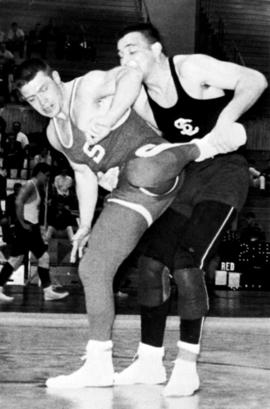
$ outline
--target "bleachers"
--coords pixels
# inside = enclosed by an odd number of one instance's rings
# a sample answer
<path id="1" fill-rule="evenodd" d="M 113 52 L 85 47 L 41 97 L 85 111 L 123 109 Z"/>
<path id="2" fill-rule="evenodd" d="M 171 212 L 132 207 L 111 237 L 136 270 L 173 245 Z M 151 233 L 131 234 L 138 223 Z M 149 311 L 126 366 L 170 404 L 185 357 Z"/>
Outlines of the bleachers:
<path id="1" fill-rule="evenodd" d="M 224 22 L 224 42 L 225 47 L 230 48 L 233 43 L 241 54 L 247 66 L 257 69 L 265 74 L 269 80 L 270 74 L 270 0 L 261 0 L 258 2 L 251 0 L 222 0 L 216 1 L 206 0 L 202 0 L 201 5 L 207 14 L 209 21 L 216 30 L 218 30 L 220 19 Z M 263 116 L 270 118 L 270 91 L 267 89 L 263 101 L 259 106 Z"/>
<path id="2" fill-rule="evenodd" d="M 60 28 L 71 35 L 77 33 L 79 26 L 82 26 L 88 37 L 96 47 L 97 53 L 96 65 L 90 59 L 87 61 L 73 61 L 71 62 L 64 59 L 59 62 L 55 56 L 55 39 L 51 38 L 48 44 L 48 49 L 47 58 L 54 67 L 60 70 L 64 81 L 96 67 L 100 69 L 108 69 L 118 64 L 115 41 L 117 32 L 126 25 L 142 21 L 142 17 L 137 0 L 100 0 L 97 2 L 93 0 L 79 0 L 75 2 L 70 0 L 37 0 L 33 1 L 29 0 L 2 0 L 0 3 L 0 26 L 3 31 L 7 31 L 11 22 L 16 21 L 23 29 L 27 34 L 32 29 L 37 22 L 46 27 L 50 23 L 56 28 Z"/>

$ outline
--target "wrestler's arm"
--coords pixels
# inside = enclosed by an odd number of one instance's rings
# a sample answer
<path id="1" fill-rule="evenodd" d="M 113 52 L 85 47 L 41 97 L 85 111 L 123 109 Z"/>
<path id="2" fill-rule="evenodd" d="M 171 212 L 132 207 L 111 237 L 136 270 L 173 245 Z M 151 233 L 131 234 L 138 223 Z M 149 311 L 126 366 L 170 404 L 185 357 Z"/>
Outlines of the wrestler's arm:
<path id="1" fill-rule="evenodd" d="M 70 259 L 71 263 L 76 261 L 76 255 L 78 251 L 79 259 L 82 255 L 83 249 L 87 243 L 95 210 L 98 196 L 98 184 L 96 175 L 85 165 L 78 165 L 71 162 L 70 163 L 74 171 L 75 181 L 75 187 L 79 205 L 80 220 L 78 229 L 72 238 L 73 247 L 72 248 Z"/>
<path id="2" fill-rule="evenodd" d="M 25 223 L 24 218 L 24 206 L 28 199 L 32 196 L 35 191 L 34 185 L 31 183 L 26 183 L 26 184 L 22 186 L 19 192 L 15 202 L 16 208 L 16 215 L 19 222 L 22 226 L 24 229 L 28 230 L 30 229 L 29 224 Z"/>
<path id="3" fill-rule="evenodd" d="M 80 257 L 82 250 L 86 243 L 90 231 L 98 196 L 98 183 L 96 175 L 91 171 L 89 167 L 83 164 L 77 164 L 73 162 L 67 157 L 68 160 L 74 172 L 76 194 L 78 199 L 80 220 L 79 223 L 79 228 L 72 238 L 73 246 L 71 253 L 71 262 L 75 262 L 77 250 Z M 53 126 L 50 124 L 47 130 L 47 136 L 50 143 L 55 149 L 63 153 L 56 137 Z"/>
<path id="4" fill-rule="evenodd" d="M 141 89 L 143 77 L 142 72 L 134 68 L 126 67 L 118 67 L 108 72 L 108 79 L 112 78 L 115 83 L 115 90 L 114 94 L 110 108 L 107 113 L 107 114 L 113 126 L 117 122 L 130 107 L 134 104 L 136 100 L 139 95 Z"/>
<path id="5" fill-rule="evenodd" d="M 93 218 L 96 206 L 97 199 L 98 195 L 98 184 L 96 175 L 90 170 L 88 166 L 84 165 L 80 165 L 70 162 L 71 165 L 74 171 L 75 183 L 76 194 L 78 199 L 79 207 L 80 220 L 79 229 L 84 229 L 88 234 L 91 228 Z"/>
<path id="6" fill-rule="evenodd" d="M 138 96 L 133 106 L 133 108 L 139 116 L 143 118 L 147 123 L 158 135 L 162 135 L 162 132 L 159 130 L 153 114 L 152 110 L 148 101 L 147 95 L 144 88 L 142 87 Z"/>
<path id="7" fill-rule="evenodd" d="M 233 97 L 223 109 L 220 113 L 215 125 L 209 134 L 217 150 L 224 153 L 236 150 L 242 145 L 246 143 L 246 134 L 243 126 L 239 125 L 237 121 L 257 100 L 261 95 L 267 86 L 267 81 L 263 74 L 255 70 L 229 62 L 221 61 L 205 55 L 195 54 L 187 57 L 182 63 L 181 58 L 175 58 L 178 74 L 181 78 L 183 84 L 196 84 L 197 90 L 201 91 L 203 100 L 204 92 L 213 92 L 213 98 L 223 95 L 223 90 L 229 90 L 233 91 Z M 201 94 L 197 96 L 201 99 Z"/>
<path id="8" fill-rule="evenodd" d="M 135 101 L 139 94 L 142 82 L 142 75 L 140 71 L 129 67 L 117 67 L 108 71 L 93 71 L 84 76 L 80 84 L 80 88 L 79 93 L 81 97 L 84 93 L 83 100 L 88 93 L 88 101 L 91 101 L 99 107 L 99 111 L 96 115 L 92 116 L 84 127 L 89 136 L 89 142 L 96 143 L 108 135 L 112 128 L 123 118 Z"/>
<path id="9" fill-rule="evenodd" d="M 179 62 L 178 72 L 183 79 L 189 81 L 195 81 L 203 87 L 211 86 L 223 90 L 232 90 L 234 93 L 233 97 L 220 113 L 216 126 L 222 126 L 237 121 L 241 115 L 245 113 L 259 98 L 267 86 L 267 80 L 263 74 L 256 70 L 230 62 L 221 61 L 206 55 L 195 54 L 188 57 L 183 63 Z M 175 61 L 177 62 L 177 57 Z"/>

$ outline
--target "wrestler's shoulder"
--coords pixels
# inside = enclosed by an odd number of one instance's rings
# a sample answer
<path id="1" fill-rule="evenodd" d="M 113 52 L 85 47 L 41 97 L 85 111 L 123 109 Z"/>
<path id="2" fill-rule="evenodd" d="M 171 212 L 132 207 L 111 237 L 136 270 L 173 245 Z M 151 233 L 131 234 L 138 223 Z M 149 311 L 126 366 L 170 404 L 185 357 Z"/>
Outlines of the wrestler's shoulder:
<path id="1" fill-rule="evenodd" d="M 117 66 L 107 70 L 93 70 L 88 72 L 79 79 L 79 83 L 78 85 L 79 89 L 85 89 L 85 87 L 93 86 L 94 85 L 98 83 L 99 84 L 106 81 L 113 81 L 117 79 L 117 77 L 123 73 L 126 73 L 141 75 L 139 71 L 137 69 L 130 67 L 121 66 Z"/>
<path id="2" fill-rule="evenodd" d="M 189 72 L 189 70 L 193 68 L 197 68 L 201 66 L 201 64 L 205 64 L 209 62 L 210 57 L 204 54 L 194 53 L 195 54 L 191 54 L 177 55 L 173 56 L 173 61 L 176 68 L 179 73 L 185 74 L 185 72 Z"/>

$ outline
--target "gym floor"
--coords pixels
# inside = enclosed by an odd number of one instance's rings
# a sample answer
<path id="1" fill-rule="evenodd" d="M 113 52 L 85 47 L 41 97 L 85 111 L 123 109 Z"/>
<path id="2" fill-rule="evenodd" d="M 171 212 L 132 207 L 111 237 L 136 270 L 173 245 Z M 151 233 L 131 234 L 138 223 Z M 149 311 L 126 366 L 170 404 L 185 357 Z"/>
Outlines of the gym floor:
<path id="1" fill-rule="evenodd" d="M 186 398 L 165 398 L 162 394 L 164 385 L 148 386 L 142 385 L 107 388 L 88 388 L 84 390 L 69 390 L 51 391 L 44 387 L 45 378 L 71 372 L 82 365 L 81 357 L 88 339 L 88 330 L 82 286 L 78 283 L 69 286 L 70 296 L 65 300 L 54 302 L 44 302 L 41 290 L 37 285 L 31 284 L 25 287 L 12 285 L 6 287 L 6 293 L 15 296 L 14 302 L 9 304 L 0 304 L 0 319 L 1 331 L 0 346 L 1 362 L 0 385 L 0 405 L 9 409 L 104 409 L 229 409 L 249 409 L 270 408 L 270 341 L 270 291 L 241 291 L 215 290 L 210 293 L 210 313 L 205 323 L 198 369 L 201 381 L 201 388 L 194 396 Z M 115 297 L 117 316 L 113 333 L 115 370 L 119 371 L 130 363 L 136 351 L 139 340 L 139 317 L 135 291 L 130 289 L 127 298 Z M 170 314 L 168 318 L 165 342 L 166 351 L 165 365 L 169 376 L 175 358 L 179 321 L 176 315 L 176 294 L 173 294 Z"/>

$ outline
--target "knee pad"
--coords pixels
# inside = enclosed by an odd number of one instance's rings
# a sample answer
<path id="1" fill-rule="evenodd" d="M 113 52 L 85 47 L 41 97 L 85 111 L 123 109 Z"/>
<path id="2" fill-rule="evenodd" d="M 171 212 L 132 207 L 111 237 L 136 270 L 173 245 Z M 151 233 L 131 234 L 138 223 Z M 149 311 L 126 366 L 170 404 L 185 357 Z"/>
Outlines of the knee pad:
<path id="1" fill-rule="evenodd" d="M 180 317 L 184 319 L 191 320 L 197 319 L 205 316 L 209 308 L 207 292 L 204 277 L 204 272 L 197 268 L 188 268 L 182 269 L 175 270 L 174 274 L 174 278 L 177 285 L 178 293 L 178 310 Z"/>
<path id="2" fill-rule="evenodd" d="M 44 268 L 48 269 L 49 267 L 50 260 L 48 252 L 46 252 L 48 251 L 44 252 L 42 256 L 38 259 L 38 266 Z"/>
<path id="3" fill-rule="evenodd" d="M 142 306 L 151 307 L 155 307 L 160 305 L 166 301 L 170 296 L 171 286 L 169 269 L 165 265 L 158 261 L 149 257 L 143 256 L 138 260 L 139 276 L 138 296 L 139 302 Z"/>

